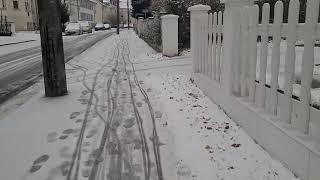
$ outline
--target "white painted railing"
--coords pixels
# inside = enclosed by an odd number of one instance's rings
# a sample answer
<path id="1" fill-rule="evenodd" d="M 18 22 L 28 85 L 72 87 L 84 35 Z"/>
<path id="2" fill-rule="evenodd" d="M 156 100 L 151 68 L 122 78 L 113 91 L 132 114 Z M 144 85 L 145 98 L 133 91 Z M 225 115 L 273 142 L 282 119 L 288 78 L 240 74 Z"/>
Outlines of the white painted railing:
<path id="1" fill-rule="evenodd" d="M 313 139 L 320 139 L 320 114 L 319 105 L 311 104 L 311 95 L 314 67 L 317 59 L 315 51 L 320 50 L 315 45 L 316 40 L 320 40 L 320 23 L 318 23 L 319 11 L 319 0 L 307 0 L 306 23 L 298 23 L 299 15 L 299 0 L 291 0 L 289 6 L 288 23 L 283 23 L 283 3 L 279 0 L 275 5 L 273 23 L 270 23 L 270 4 L 264 3 L 262 10 L 262 19 L 259 25 L 259 7 L 253 4 L 253 0 L 224 0 L 226 4 L 225 13 L 219 12 L 208 14 L 210 7 L 202 5 L 197 5 L 189 8 L 191 15 L 191 49 L 193 57 L 193 71 L 200 87 L 205 91 L 216 89 L 225 93 L 228 102 L 233 102 L 234 97 L 245 104 L 249 102 L 251 110 L 255 109 L 262 117 L 267 117 L 275 123 L 285 124 L 287 135 L 292 131 L 298 132 L 301 136 Z M 298 59 L 296 46 L 298 42 L 304 45 L 302 56 Z M 242 116 L 237 110 L 232 110 L 232 105 L 227 105 L 220 101 L 231 114 Z M 286 154 L 282 154 L 280 158 L 295 169 L 295 165 L 285 158 Z M 296 83 L 297 70 L 301 71 L 301 84 Z M 275 150 L 270 147 L 271 151 L 281 154 L 279 149 Z M 252 125 L 247 125 L 250 131 L 256 131 L 250 128 Z M 220 99 L 212 93 L 212 98 Z M 310 142 L 301 140 L 304 144 Z M 258 142 L 264 144 L 264 140 Z M 264 146 L 276 146 L 268 144 Z M 209 80 L 198 80 L 204 78 Z M 208 82 L 213 83 L 206 86 Z M 318 140 L 316 144 L 320 147 Z M 257 41 L 259 36 L 261 41 Z M 294 92 L 299 89 L 299 93 Z"/>
<path id="2" fill-rule="evenodd" d="M 262 22 L 258 25 L 259 9 L 258 5 L 250 6 L 245 6 L 241 8 L 236 8 L 234 27 L 238 27 L 239 31 L 234 31 L 234 36 L 232 40 L 235 48 L 233 50 L 231 86 L 233 95 L 243 97 L 247 97 L 260 108 L 264 109 L 279 120 L 293 125 L 297 129 L 306 134 L 310 134 L 310 121 L 314 122 L 320 128 L 320 119 L 310 114 L 319 114 L 319 110 L 310 106 L 311 98 L 311 84 L 313 76 L 314 60 L 314 50 L 315 40 L 320 38 L 320 24 L 317 22 L 319 9 L 317 0 L 309 0 L 308 2 L 306 23 L 302 23 L 298 24 L 299 8 L 299 0 L 290 0 L 288 23 L 283 23 L 283 5 L 282 1 L 278 1 L 275 6 L 274 24 L 269 24 L 270 14 L 270 5 L 267 3 L 263 5 L 262 12 Z M 216 12 L 212 14 L 196 12 L 206 6 L 200 5 L 190 7 L 189 11 L 193 12 L 191 23 L 192 25 L 192 50 L 194 58 L 194 72 L 198 72 L 203 74 L 218 82 L 223 78 L 222 67 L 222 50 L 233 48 L 231 47 L 223 46 L 223 38 L 222 12 Z M 292 99 L 295 73 L 295 45 L 298 40 L 303 41 L 305 46 L 303 56 L 301 70 L 301 90 L 299 98 Z M 287 46 L 285 58 L 284 75 L 284 84 L 283 89 L 279 89 L 280 46 L 283 39 L 286 39 Z M 270 44 L 272 45 L 272 51 L 271 60 L 267 58 Z M 297 104 L 298 108 L 297 112 L 293 112 L 293 103 Z M 258 35 L 261 37 L 261 43 L 257 42 Z M 270 70 L 269 75 L 267 72 L 267 65 Z M 271 76 L 271 80 L 267 81 L 268 76 Z M 256 52 L 260 52 L 258 57 Z M 259 43 L 259 49 L 256 47 Z M 272 37 L 272 41 L 268 40 Z M 313 111 L 318 113 L 311 113 Z"/>
<path id="3" fill-rule="evenodd" d="M 307 12 L 306 23 L 302 24 L 298 24 L 299 10 L 299 0 L 290 0 L 288 23 L 283 25 L 283 5 L 282 1 L 278 1 L 275 6 L 274 24 L 269 24 L 270 11 L 270 7 L 267 3 L 263 5 L 262 14 L 262 21 L 260 25 L 257 25 L 257 20 L 250 22 L 249 27 L 246 22 L 247 17 L 259 17 L 258 6 L 247 7 L 240 9 L 241 25 L 241 37 L 245 37 L 246 33 L 258 28 L 258 34 L 261 38 L 260 58 L 253 58 L 251 60 L 251 77 L 254 77 L 256 72 L 256 61 L 259 59 L 259 68 L 257 90 L 252 89 L 250 97 L 256 96 L 255 102 L 260 108 L 264 108 L 270 113 L 275 116 L 281 121 L 292 124 L 292 126 L 305 134 L 310 134 L 310 119 L 319 127 L 319 116 L 311 117 L 311 110 L 315 110 L 319 115 L 319 111 L 310 106 L 311 100 L 311 85 L 313 76 L 315 40 L 320 38 L 318 31 L 319 24 L 317 22 L 319 14 L 319 1 L 315 0 L 309 0 L 307 4 Z M 292 108 L 293 104 L 296 100 L 292 99 L 294 82 L 296 58 L 295 46 L 298 39 L 304 41 L 304 49 L 301 68 L 301 82 L 299 100 L 296 102 L 299 108 L 294 113 Z M 279 78 L 280 56 L 280 45 L 282 37 L 286 39 L 287 46 L 285 59 L 284 76 L 284 93 L 279 93 Z M 269 42 L 269 37 L 272 37 L 272 47 L 270 83 L 267 83 L 268 48 Z M 245 92 L 247 84 L 246 81 L 247 73 L 246 69 L 242 69 L 240 76 L 243 77 L 241 83 L 241 97 L 247 96 Z M 254 57 L 257 52 L 249 51 L 243 49 L 242 53 Z M 242 38 L 241 45 L 247 47 L 251 46 Z M 250 34 L 252 40 L 257 38 L 256 34 Z M 248 83 L 253 87 L 252 83 L 254 83 L 253 79 L 251 78 Z M 246 57 L 242 57 L 241 63 L 243 64 Z M 282 96 L 283 104 L 279 105 Z M 271 87 L 265 87 L 269 85 Z"/>

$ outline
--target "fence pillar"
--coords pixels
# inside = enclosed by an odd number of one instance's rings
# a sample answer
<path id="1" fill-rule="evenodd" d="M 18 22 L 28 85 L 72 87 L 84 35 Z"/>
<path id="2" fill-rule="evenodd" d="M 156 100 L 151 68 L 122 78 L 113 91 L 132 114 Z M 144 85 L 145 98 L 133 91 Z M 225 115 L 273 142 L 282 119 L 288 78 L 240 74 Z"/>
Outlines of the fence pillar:
<path id="1" fill-rule="evenodd" d="M 201 71 L 204 60 L 203 56 L 204 57 L 206 57 L 206 55 L 204 51 L 205 47 L 205 46 L 201 44 L 206 40 L 202 37 L 205 37 L 209 35 L 204 33 L 206 30 L 202 27 L 208 27 L 208 11 L 211 9 L 210 6 L 204 5 L 199 4 L 188 8 L 188 11 L 190 11 L 191 16 L 190 20 L 192 21 L 190 23 L 191 27 L 190 31 L 191 35 L 191 50 L 193 62 L 193 73 L 198 73 Z"/>
<path id="2" fill-rule="evenodd" d="M 14 23 L 11 23 L 11 31 L 14 36 L 16 34 L 15 25 Z"/>
<path id="3" fill-rule="evenodd" d="M 143 21 L 143 17 L 138 17 L 137 22 L 137 26 L 138 36 L 140 37 L 142 29 Z"/>
<path id="4" fill-rule="evenodd" d="M 178 20 L 179 16 L 175 15 L 165 15 L 161 17 L 161 21 L 162 41 L 162 51 L 163 55 L 171 57 L 174 56 L 178 55 Z"/>
<path id="5" fill-rule="evenodd" d="M 233 80 L 233 66 L 235 58 L 239 58 L 237 53 L 236 53 L 240 47 L 237 47 L 237 43 L 235 43 L 236 39 L 237 33 L 240 32 L 240 27 L 238 23 L 240 23 L 238 20 L 238 15 L 239 17 L 238 11 L 241 7 L 248 6 L 253 6 L 254 4 L 254 0 L 220 0 L 222 1 L 220 2 L 225 4 L 225 8 L 223 22 L 224 26 L 223 31 L 223 50 L 222 75 L 221 77 L 222 85 L 227 93 L 232 94 Z"/>

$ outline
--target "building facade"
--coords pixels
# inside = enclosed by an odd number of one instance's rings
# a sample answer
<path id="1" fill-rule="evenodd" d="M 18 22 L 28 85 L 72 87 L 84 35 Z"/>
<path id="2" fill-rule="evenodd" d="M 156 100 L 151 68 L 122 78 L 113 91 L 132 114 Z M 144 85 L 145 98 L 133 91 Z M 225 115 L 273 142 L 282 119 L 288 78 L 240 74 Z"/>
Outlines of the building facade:
<path id="1" fill-rule="evenodd" d="M 34 11 L 36 4 L 35 0 L 0 0 L 0 19 L 2 16 L 2 21 L 6 21 L 9 22 L 14 23 L 17 32 L 18 31 L 27 31 L 34 30 L 36 22 L 35 21 L 35 16 Z"/>
<path id="2" fill-rule="evenodd" d="M 87 21 L 91 22 L 95 22 L 96 3 L 94 1 L 90 0 L 67 0 L 66 2 L 68 6 L 70 15 L 70 22 Z"/>
<path id="3" fill-rule="evenodd" d="M 117 10 L 116 6 L 109 1 L 105 2 L 104 1 L 105 7 L 105 9 L 103 13 L 103 17 L 104 21 L 103 23 L 113 24 L 116 19 L 116 14 Z"/>
<path id="4" fill-rule="evenodd" d="M 128 24 L 128 13 L 130 13 L 130 8 L 128 11 L 128 8 L 120 8 L 120 24 Z"/>

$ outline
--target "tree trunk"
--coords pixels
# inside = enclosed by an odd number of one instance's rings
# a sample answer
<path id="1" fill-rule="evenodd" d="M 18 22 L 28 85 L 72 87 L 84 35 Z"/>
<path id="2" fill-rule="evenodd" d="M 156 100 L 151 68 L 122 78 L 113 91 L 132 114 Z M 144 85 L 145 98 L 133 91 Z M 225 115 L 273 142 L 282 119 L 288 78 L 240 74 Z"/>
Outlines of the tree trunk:
<path id="1" fill-rule="evenodd" d="M 48 97 L 64 96 L 63 95 L 67 94 L 67 88 L 65 68 L 64 53 L 63 45 L 61 23 L 60 10 L 59 4 L 57 0 L 38 0 L 39 18 L 40 29 L 42 54 L 43 72 L 45 88 L 45 95 Z"/>

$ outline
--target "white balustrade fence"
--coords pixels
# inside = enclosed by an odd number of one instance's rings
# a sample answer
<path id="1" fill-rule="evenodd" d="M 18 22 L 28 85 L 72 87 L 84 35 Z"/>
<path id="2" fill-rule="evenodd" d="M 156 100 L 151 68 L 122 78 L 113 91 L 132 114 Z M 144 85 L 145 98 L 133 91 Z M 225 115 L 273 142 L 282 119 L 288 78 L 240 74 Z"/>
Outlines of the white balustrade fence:
<path id="1" fill-rule="evenodd" d="M 284 134 L 302 144 L 304 148 L 309 149 L 310 156 L 316 154 L 320 166 L 320 152 L 313 149 L 307 144 L 311 142 L 320 150 L 320 115 L 319 104 L 313 104 L 311 93 L 313 81 L 319 81 L 313 76 L 315 65 L 319 62 L 320 56 L 316 56 L 320 48 L 315 47 L 316 40 L 320 40 L 320 26 L 318 22 L 319 12 L 319 0 L 307 0 L 306 23 L 299 23 L 299 0 L 290 0 L 288 19 L 287 23 L 283 23 L 283 16 L 284 6 L 281 0 L 276 3 L 274 8 L 274 18 L 270 22 L 270 6 L 267 2 L 263 5 L 261 22 L 259 24 L 259 7 L 249 0 L 225 0 L 226 6 L 225 15 L 221 12 L 216 12 L 212 14 L 208 14 L 210 7 L 202 5 L 197 5 L 189 8 L 191 15 L 191 46 L 193 57 L 193 69 L 196 82 L 203 91 L 220 105 L 246 128 L 249 134 L 253 136 L 263 146 L 278 157 L 304 179 L 320 179 L 320 173 L 312 170 L 311 160 L 306 158 L 307 169 L 301 170 L 289 156 L 280 148 L 282 143 L 292 147 L 294 143 L 289 140 L 281 143 L 269 138 L 279 138 L 267 131 L 265 135 L 257 129 L 267 128 L 266 123 L 258 123 L 259 119 L 268 119 L 272 125 L 276 127 L 274 134 Z M 304 44 L 298 50 L 297 43 Z M 246 109 L 249 115 L 243 115 Z M 261 118 L 251 120 L 256 116 Z M 299 77 L 299 84 L 295 79 Z"/>

